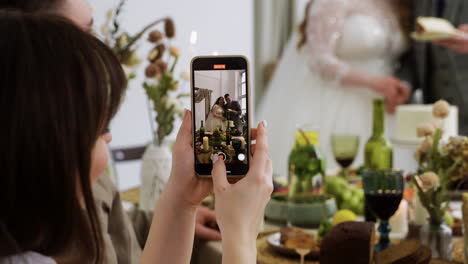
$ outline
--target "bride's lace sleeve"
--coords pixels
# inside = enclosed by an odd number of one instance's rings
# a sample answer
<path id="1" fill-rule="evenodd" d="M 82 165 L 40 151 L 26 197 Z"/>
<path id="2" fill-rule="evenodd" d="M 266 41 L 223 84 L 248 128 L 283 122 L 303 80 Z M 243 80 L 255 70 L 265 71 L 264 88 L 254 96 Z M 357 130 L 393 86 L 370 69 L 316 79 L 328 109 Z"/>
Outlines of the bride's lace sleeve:
<path id="1" fill-rule="evenodd" d="M 350 68 L 348 64 L 337 57 L 335 53 L 336 46 L 341 33 L 350 0 L 314 0 L 308 15 L 307 32 L 307 38 L 306 49 L 310 56 L 310 64 L 311 68 L 314 72 L 318 72 L 322 79 L 330 81 L 338 82 L 350 72 Z"/>

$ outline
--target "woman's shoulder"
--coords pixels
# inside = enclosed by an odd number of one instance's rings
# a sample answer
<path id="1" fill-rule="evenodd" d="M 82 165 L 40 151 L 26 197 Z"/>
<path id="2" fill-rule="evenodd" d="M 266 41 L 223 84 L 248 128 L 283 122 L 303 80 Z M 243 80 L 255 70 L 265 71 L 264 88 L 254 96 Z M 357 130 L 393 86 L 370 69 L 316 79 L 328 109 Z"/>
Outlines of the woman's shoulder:
<path id="1" fill-rule="evenodd" d="M 4 258 L 0 258 L 0 264 L 56 264 L 56 263 L 52 258 L 48 257 L 36 252 L 29 251 L 21 254 L 11 256 Z"/>

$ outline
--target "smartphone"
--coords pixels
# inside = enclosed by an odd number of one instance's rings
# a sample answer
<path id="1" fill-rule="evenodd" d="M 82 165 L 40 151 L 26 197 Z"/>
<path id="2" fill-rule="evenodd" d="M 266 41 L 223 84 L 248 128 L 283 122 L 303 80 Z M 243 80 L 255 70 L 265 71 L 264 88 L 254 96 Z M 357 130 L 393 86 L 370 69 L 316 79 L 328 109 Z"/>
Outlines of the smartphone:
<path id="1" fill-rule="evenodd" d="M 246 175 L 249 169 L 250 159 L 250 123 L 251 119 L 250 102 L 249 70 L 247 58 L 240 56 L 208 56 L 206 57 L 194 57 L 191 63 L 191 87 L 193 134 L 193 146 L 195 158 L 195 172 L 200 177 L 211 177 L 213 161 L 220 157 L 224 159 L 226 166 L 228 180 L 236 181 Z"/>

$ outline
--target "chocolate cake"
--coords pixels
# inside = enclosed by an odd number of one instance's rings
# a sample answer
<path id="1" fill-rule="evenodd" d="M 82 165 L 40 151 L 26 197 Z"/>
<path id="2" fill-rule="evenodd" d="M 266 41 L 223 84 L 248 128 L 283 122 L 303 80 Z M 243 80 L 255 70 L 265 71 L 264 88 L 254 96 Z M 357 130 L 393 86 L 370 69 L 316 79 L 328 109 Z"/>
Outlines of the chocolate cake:
<path id="1" fill-rule="evenodd" d="M 362 264 L 369 264 L 373 261 L 375 230 L 373 222 L 345 222 L 336 226 L 326 234 L 322 241 L 320 251 L 320 264 L 341 264 L 345 263 Z"/>
<path id="2" fill-rule="evenodd" d="M 432 256 L 430 249 L 424 246 L 419 242 L 415 240 L 406 240 L 397 245 L 394 245 L 376 254 L 375 261 L 376 264 L 428 264 Z"/>

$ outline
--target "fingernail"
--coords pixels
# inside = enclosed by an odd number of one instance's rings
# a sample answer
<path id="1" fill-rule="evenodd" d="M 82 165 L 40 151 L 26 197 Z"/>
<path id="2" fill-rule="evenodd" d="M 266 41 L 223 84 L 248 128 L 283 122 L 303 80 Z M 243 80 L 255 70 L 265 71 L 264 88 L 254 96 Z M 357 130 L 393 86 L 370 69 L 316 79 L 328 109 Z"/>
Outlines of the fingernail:
<path id="1" fill-rule="evenodd" d="M 185 108 L 184 111 L 184 119 L 188 117 L 189 111 L 189 110 Z"/>
<path id="2" fill-rule="evenodd" d="M 264 128 L 268 128 L 268 122 L 265 120 L 263 120 L 262 123 L 264 127 Z"/>

